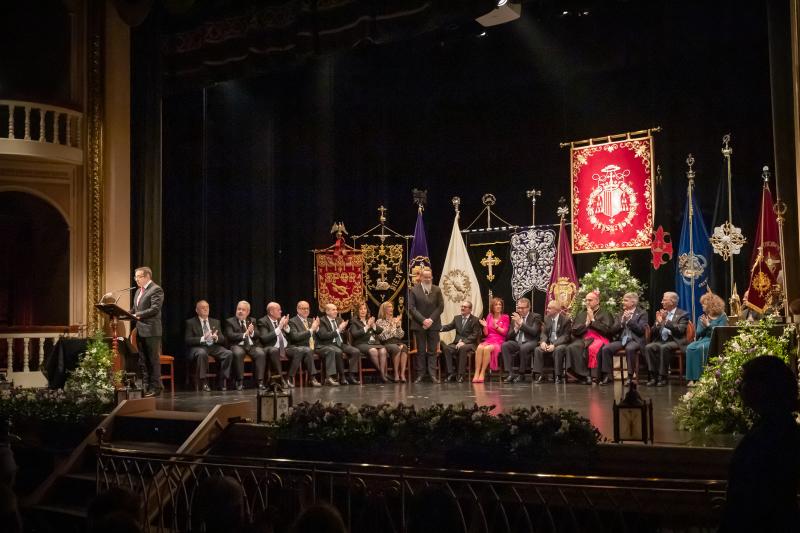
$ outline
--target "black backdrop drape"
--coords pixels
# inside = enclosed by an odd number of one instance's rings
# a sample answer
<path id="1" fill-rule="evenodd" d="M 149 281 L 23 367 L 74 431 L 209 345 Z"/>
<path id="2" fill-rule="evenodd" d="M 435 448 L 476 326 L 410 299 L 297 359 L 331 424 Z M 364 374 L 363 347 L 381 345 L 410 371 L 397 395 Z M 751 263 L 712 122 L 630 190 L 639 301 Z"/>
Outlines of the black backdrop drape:
<path id="1" fill-rule="evenodd" d="M 429 33 L 404 42 L 336 52 L 254 77 L 169 94 L 163 101 L 163 268 L 160 281 L 167 292 L 165 349 L 180 355 L 183 319 L 191 315 L 196 298 L 208 298 L 215 316 L 230 317 L 239 298 L 251 300 L 256 316 L 263 316 L 266 300 L 275 299 L 291 312 L 298 298 L 312 299 L 313 278 L 311 248 L 331 245 L 330 224 L 341 219 L 355 234 L 375 224 L 379 204 L 387 206 L 390 226 L 411 234 L 416 213 L 410 191 L 412 187 L 429 189 L 425 220 L 434 270 L 442 266 L 453 215 L 450 197 L 461 195 L 462 227 L 480 210 L 482 193 L 495 193 L 498 210 L 513 223 L 528 224 L 531 208 L 524 191 L 533 187 L 544 190 L 537 206 L 537 222 L 556 223 L 557 199 L 569 195 L 568 152 L 557 143 L 660 125 L 665 130 L 656 136 L 656 157 L 664 179 L 656 188 L 658 220 L 672 233 L 676 249 L 685 194 L 685 156 L 691 151 L 697 159 L 698 195 L 707 224 L 711 224 L 723 133 L 733 133 L 734 179 L 743 213 L 753 213 L 758 203 L 760 166 L 773 163 L 766 9 L 755 1 L 719 10 L 716 2 L 665 1 L 620 3 L 589 17 L 539 20 L 533 16 L 488 31 L 484 38 L 468 32 Z M 652 274 L 649 252 L 629 253 L 635 274 L 648 283 L 653 303 L 674 284 L 674 262 Z M 589 270 L 599 258 L 595 253 L 576 256 L 579 274 Z M 755 215 L 736 222 L 750 235 L 754 231 Z M 135 186 L 146 182 L 146 177 L 134 175 Z"/>

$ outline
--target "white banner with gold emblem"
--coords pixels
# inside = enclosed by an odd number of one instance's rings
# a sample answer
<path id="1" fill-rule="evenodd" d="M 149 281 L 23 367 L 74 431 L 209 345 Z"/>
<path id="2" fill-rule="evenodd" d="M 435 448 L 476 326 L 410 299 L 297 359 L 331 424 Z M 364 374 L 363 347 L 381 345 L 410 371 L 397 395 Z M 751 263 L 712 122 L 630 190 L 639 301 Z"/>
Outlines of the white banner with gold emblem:
<path id="1" fill-rule="evenodd" d="M 475 316 L 482 317 L 483 306 L 478 280 L 470 260 L 468 252 L 460 231 L 457 214 L 454 220 L 453 227 L 445 261 L 439 285 L 443 293 L 445 303 L 442 318 L 443 323 L 449 322 L 453 317 L 461 312 L 461 304 L 466 301 L 471 302 L 473 307 L 472 311 Z M 451 343 L 456 333 L 452 331 L 441 334 L 441 339 L 447 343 Z"/>

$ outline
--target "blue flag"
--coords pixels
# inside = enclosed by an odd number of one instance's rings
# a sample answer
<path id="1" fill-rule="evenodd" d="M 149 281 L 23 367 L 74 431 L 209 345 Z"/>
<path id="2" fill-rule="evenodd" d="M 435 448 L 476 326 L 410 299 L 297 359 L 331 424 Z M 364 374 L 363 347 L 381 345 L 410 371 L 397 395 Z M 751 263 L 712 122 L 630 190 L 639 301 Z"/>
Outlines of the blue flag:
<path id="1" fill-rule="evenodd" d="M 702 308 L 699 301 L 701 296 L 707 292 L 712 250 L 707 229 L 694 195 L 691 196 L 691 206 L 688 199 L 684 214 L 676 264 L 676 291 L 679 296 L 679 307 L 687 311 L 692 321 L 696 324 L 698 316 L 702 314 Z M 690 209 L 692 214 L 691 233 L 690 230 Z"/>
<path id="2" fill-rule="evenodd" d="M 415 227 L 413 239 L 409 256 L 408 272 L 409 278 L 409 288 L 413 286 L 416 282 L 417 275 L 420 268 L 424 266 L 431 267 L 428 249 L 427 241 L 422 214 L 421 207 L 418 211 L 418 215 Z"/>

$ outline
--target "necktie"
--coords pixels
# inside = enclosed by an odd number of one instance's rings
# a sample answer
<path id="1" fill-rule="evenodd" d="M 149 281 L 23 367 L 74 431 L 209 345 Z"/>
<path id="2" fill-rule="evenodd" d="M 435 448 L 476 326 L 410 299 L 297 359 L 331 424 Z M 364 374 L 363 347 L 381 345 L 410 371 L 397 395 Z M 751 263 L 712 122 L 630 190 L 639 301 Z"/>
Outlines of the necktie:
<path id="1" fill-rule="evenodd" d="M 247 327 L 244 320 L 241 320 L 241 325 L 243 332 L 244 341 L 247 346 L 249 346 L 252 344 L 252 340 L 249 335 L 246 335 L 246 331 Z"/>
<path id="2" fill-rule="evenodd" d="M 276 332 L 278 340 L 277 342 L 278 344 L 278 348 L 282 350 L 285 346 L 285 340 L 283 336 L 283 332 L 278 328 L 278 324 L 276 320 L 272 320 L 273 327 Z"/>
<path id="3" fill-rule="evenodd" d="M 341 336 L 335 321 L 334 319 L 329 319 L 332 328 L 335 333 L 335 342 L 337 345 L 341 345 L 342 341 Z"/>
<path id="4" fill-rule="evenodd" d="M 520 344 L 521 343 L 525 341 L 525 336 L 521 326 L 520 327 L 520 328 L 517 335 L 517 340 Z M 523 324 L 525 321 L 525 319 L 523 319 Z"/>
<path id="5" fill-rule="evenodd" d="M 144 287 L 141 287 L 137 298 L 136 301 L 136 306 L 138 307 L 144 292 Z"/>
<path id="6" fill-rule="evenodd" d="M 208 323 L 208 322 L 205 318 L 202 322 L 203 335 L 204 337 L 209 333 L 210 329 Z M 209 346 L 214 343 L 210 340 L 206 341 L 206 342 Z"/>
<path id="7" fill-rule="evenodd" d="M 627 343 L 629 339 L 629 330 L 627 325 L 631 317 L 629 316 L 623 315 L 623 334 L 621 338 L 621 342 L 623 346 L 624 347 Z"/>
<path id="8" fill-rule="evenodd" d="M 553 320 L 550 339 L 552 344 L 556 341 L 557 337 L 558 320 L 558 316 L 555 316 Z"/>
<path id="9" fill-rule="evenodd" d="M 662 340 L 666 342 L 670 336 L 671 332 L 669 329 L 664 326 L 661 332 Z M 674 315 L 674 311 L 670 311 L 667 316 L 665 320 L 665 322 L 667 322 L 671 321 Z"/>
<path id="10" fill-rule="evenodd" d="M 315 345 L 313 332 L 309 338 L 309 347 L 313 350 Z M 301 320 L 306 330 L 310 330 L 307 319 L 303 318 L 299 319 Z"/>

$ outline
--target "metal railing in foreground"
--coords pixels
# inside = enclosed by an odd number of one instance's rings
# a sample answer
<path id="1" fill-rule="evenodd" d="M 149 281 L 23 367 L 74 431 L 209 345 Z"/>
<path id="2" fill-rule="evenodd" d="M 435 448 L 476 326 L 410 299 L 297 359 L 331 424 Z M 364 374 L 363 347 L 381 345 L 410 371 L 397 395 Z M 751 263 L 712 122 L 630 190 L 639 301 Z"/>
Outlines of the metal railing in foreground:
<path id="1" fill-rule="evenodd" d="M 144 530 L 152 532 L 199 531 L 192 521 L 192 504 L 195 491 L 205 478 L 228 475 L 239 481 L 246 495 L 248 520 L 279 525 L 290 522 L 307 505 L 317 502 L 331 503 L 338 508 L 352 533 L 407 532 L 410 518 L 419 517 L 418 498 L 429 498 L 422 508 L 435 513 L 451 512 L 460 526 L 452 531 L 475 532 L 604 531 L 715 530 L 720 506 L 724 500 L 725 482 L 713 480 L 679 480 L 494 472 L 268 459 L 210 456 L 180 456 L 101 448 L 98 453 L 97 474 L 98 493 L 115 486 L 128 488 L 145 498 L 144 508 L 151 510 Z"/>

